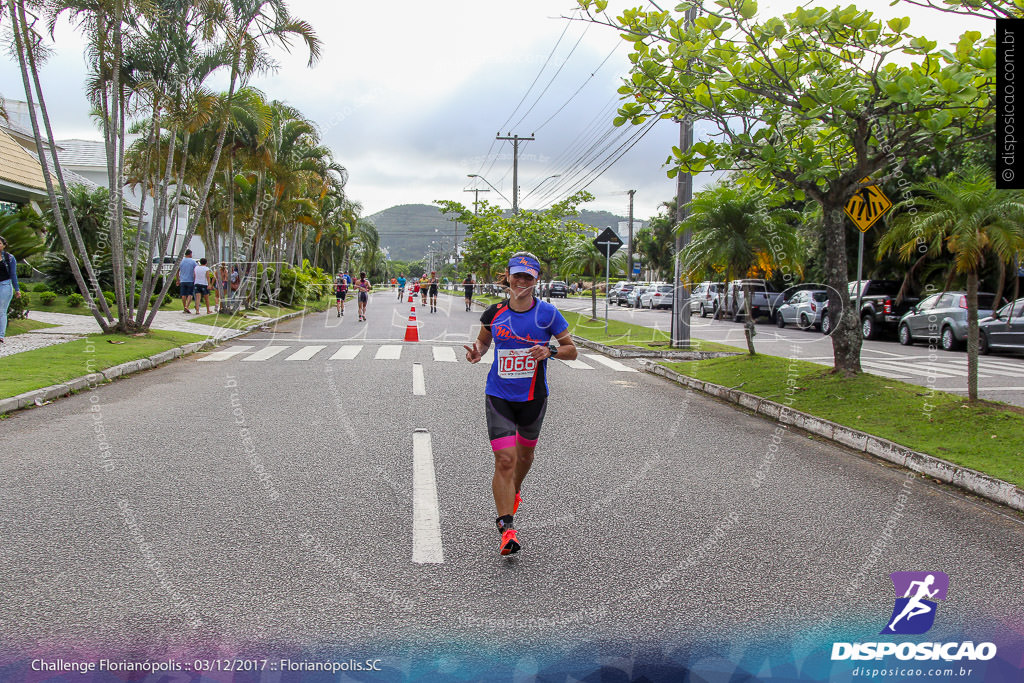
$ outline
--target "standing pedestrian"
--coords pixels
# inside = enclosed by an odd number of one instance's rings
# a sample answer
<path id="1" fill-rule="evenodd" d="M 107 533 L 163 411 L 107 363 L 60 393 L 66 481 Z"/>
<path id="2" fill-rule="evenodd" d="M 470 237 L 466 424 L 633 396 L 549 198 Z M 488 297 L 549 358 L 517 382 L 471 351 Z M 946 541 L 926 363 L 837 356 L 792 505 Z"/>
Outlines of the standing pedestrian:
<path id="1" fill-rule="evenodd" d="M 576 359 L 577 351 L 568 329 L 568 323 L 556 307 L 537 298 L 534 293 L 540 271 L 540 261 L 530 252 L 518 252 L 509 261 L 505 276 L 509 284 L 509 298 L 486 309 L 481 317 L 481 328 L 475 344 L 465 346 L 467 362 L 478 363 L 494 341 L 495 359 L 490 368 L 485 388 L 485 409 L 487 429 L 495 459 L 492 491 L 497 511 L 496 527 L 501 537 L 499 552 L 503 555 L 517 552 L 521 547 L 514 524 L 514 515 L 522 501 L 521 486 L 534 460 L 535 450 L 547 406 L 546 360 L 552 357 L 568 360 Z M 559 347 L 549 343 L 552 336 L 558 341 Z"/>
<path id="2" fill-rule="evenodd" d="M 211 270 L 207 265 L 207 260 L 205 257 L 200 259 L 198 264 L 193 271 L 195 308 L 196 314 L 199 314 L 199 307 L 201 300 L 205 305 L 207 314 L 211 313 L 209 302 L 210 283 L 213 277 Z"/>
<path id="3" fill-rule="evenodd" d="M 4 343 L 8 320 L 8 309 L 13 298 L 21 298 L 21 293 L 17 277 L 17 263 L 15 257 L 7 251 L 8 241 L 0 235 L 0 344 Z"/>
<path id="4" fill-rule="evenodd" d="M 230 284 L 230 277 L 226 265 L 222 263 L 217 268 L 215 279 L 215 306 L 220 312 L 223 301 L 227 298 Z"/>
<path id="5" fill-rule="evenodd" d="M 472 274 L 468 274 L 463 282 L 465 301 L 466 312 L 471 310 L 472 299 L 474 290 L 474 283 Z"/>
<path id="6" fill-rule="evenodd" d="M 185 257 L 182 260 L 176 278 L 178 282 L 183 305 L 183 313 L 187 314 L 191 313 L 190 307 L 195 293 L 195 270 L 198 264 L 192 257 L 192 252 L 189 248 L 185 253 Z M 198 313 L 198 300 L 195 307 L 197 315 Z"/>
<path id="7" fill-rule="evenodd" d="M 367 279 L 365 272 L 360 272 L 360 278 L 355 282 L 355 286 L 358 292 L 358 306 L 359 318 L 362 323 L 366 321 L 365 311 L 368 300 L 368 295 L 371 289 L 371 285 Z"/>

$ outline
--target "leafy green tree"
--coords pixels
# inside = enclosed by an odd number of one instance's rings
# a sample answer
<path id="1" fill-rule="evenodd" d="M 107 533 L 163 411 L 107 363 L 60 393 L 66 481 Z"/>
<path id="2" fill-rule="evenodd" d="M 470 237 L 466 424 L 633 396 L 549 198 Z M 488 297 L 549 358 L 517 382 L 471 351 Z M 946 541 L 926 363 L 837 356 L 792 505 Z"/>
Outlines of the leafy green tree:
<path id="1" fill-rule="evenodd" d="M 724 184 L 718 184 L 698 193 L 690 204 L 690 215 L 677 230 L 692 230 L 691 240 L 681 253 L 683 272 L 691 274 L 710 271 L 723 274 L 727 286 L 730 279 L 751 276 L 771 277 L 776 271 L 781 271 L 787 283 L 797 281 L 803 259 L 803 249 L 794 226 L 798 215 L 793 211 L 771 207 L 764 192 L 754 189 L 743 189 Z M 750 355 L 755 355 L 753 340 L 755 330 L 750 307 L 751 296 L 749 290 L 745 292 L 745 336 Z M 734 299 L 732 315 L 739 318 Z M 720 314 L 724 306 L 716 308 L 716 315 Z"/>
<path id="2" fill-rule="evenodd" d="M 711 138 L 672 152 L 677 171 L 696 173 L 706 168 L 744 170 L 744 181 L 821 205 L 826 280 L 830 288 L 830 312 L 847 311 L 832 337 L 835 369 L 845 374 L 858 373 L 861 341 L 855 313 L 840 300 L 850 275 L 844 205 L 860 189 L 898 175 L 904 159 L 915 159 L 935 149 L 944 151 L 971 140 L 991 136 L 995 70 L 995 37 L 967 31 L 952 49 L 939 50 L 935 41 L 909 34 L 910 19 L 881 20 L 853 6 L 830 9 L 799 7 L 784 16 L 757 21 L 758 4 L 753 0 L 697 0 L 678 5 L 675 11 L 630 9 L 615 20 L 604 19 L 605 0 L 578 0 L 585 11 L 597 10 L 591 20 L 615 27 L 632 45 L 632 71 L 619 90 L 627 99 L 614 122 L 640 124 L 652 116 L 693 120 L 710 129 Z M 692 23 L 685 18 L 687 9 L 695 10 Z"/>
<path id="3" fill-rule="evenodd" d="M 1024 192 L 997 190 L 990 169 L 975 166 L 942 179 L 934 179 L 915 188 L 923 195 L 910 200 L 917 212 L 905 212 L 880 241 L 880 252 L 896 251 L 905 263 L 921 253 L 936 260 L 947 254 L 952 257 L 955 271 L 967 276 L 968 330 L 967 352 L 969 401 L 978 401 L 978 297 L 979 271 L 987 258 L 1009 263 L 1024 247 Z"/>
<path id="4" fill-rule="evenodd" d="M 671 281 L 674 277 L 674 244 L 676 220 L 676 199 L 661 204 L 661 210 L 657 215 L 650 219 L 649 226 L 638 231 L 635 236 L 636 252 L 642 260 L 645 267 L 654 272 L 656 279 Z"/>
<path id="5" fill-rule="evenodd" d="M 597 320 L 597 287 L 599 278 L 605 274 L 606 268 L 613 272 L 621 268 L 626 261 L 626 254 L 621 250 L 612 255 L 610 262 L 604 254 L 598 250 L 589 236 L 575 234 L 571 239 L 570 243 L 562 259 L 563 273 L 577 273 L 591 277 L 592 320 Z"/>

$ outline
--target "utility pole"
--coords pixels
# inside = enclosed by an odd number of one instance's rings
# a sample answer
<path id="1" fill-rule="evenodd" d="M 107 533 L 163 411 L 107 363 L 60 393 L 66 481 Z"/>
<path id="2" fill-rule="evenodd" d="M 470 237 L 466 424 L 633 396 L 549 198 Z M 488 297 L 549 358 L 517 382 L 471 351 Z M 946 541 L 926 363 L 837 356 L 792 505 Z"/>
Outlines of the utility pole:
<path id="1" fill-rule="evenodd" d="M 536 138 L 532 136 L 528 137 L 513 136 L 510 132 L 507 137 L 496 136 L 496 140 L 509 141 L 513 141 L 513 214 L 517 215 L 519 211 L 518 208 L 518 178 L 517 174 L 518 160 L 518 147 L 520 141 L 532 141 Z"/>
<path id="2" fill-rule="evenodd" d="M 670 347 L 687 349 L 691 347 L 690 322 L 690 291 L 682 283 L 681 250 L 690 243 L 691 236 L 688 230 L 681 234 L 677 233 L 675 241 L 673 313 Z M 692 175 L 681 170 L 677 176 L 677 225 L 685 221 L 690 213 L 689 204 L 692 199 Z M 684 116 L 680 121 L 680 150 L 684 155 L 693 143 L 693 126 L 689 116 Z M 692 6 L 686 11 L 685 26 L 692 26 L 696 18 L 696 8 Z"/>
<path id="3" fill-rule="evenodd" d="M 474 215 L 478 215 L 478 206 L 479 200 L 478 196 L 480 192 L 489 192 L 489 189 L 467 189 L 463 192 L 475 192 L 474 205 Z"/>
<path id="4" fill-rule="evenodd" d="M 628 253 L 627 276 L 627 282 L 632 282 L 634 244 L 633 217 L 634 197 L 636 190 L 628 190 L 629 200 L 628 223 L 628 238 L 629 244 Z"/>

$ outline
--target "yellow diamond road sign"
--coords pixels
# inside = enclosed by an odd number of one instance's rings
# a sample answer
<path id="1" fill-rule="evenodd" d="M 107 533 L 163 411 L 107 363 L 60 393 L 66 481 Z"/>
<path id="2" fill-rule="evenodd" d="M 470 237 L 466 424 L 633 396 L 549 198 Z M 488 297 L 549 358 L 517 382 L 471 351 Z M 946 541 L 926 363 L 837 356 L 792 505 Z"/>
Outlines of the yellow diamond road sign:
<path id="1" fill-rule="evenodd" d="M 845 212 L 861 232 L 866 232 L 887 212 L 893 207 L 892 203 L 885 195 L 878 186 L 873 185 L 858 190 L 850 199 L 845 207 Z M 865 178 L 860 182 L 870 182 L 870 178 Z"/>

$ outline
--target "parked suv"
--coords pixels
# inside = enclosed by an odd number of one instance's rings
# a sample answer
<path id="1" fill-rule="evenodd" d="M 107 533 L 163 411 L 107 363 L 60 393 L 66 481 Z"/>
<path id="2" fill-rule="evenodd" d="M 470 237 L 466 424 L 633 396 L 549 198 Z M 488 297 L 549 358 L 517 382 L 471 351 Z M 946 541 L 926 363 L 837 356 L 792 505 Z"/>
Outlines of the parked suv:
<path id="1" fill-rule="evenodd" d="M 919 298 L 907 296 L 902 299 L 897 299 L 902 283 L 892 280 L 863 280 L 848 282 L 848 301 L 855 307 L 860 290 L 861 306 L 859 313 L 862 335 L 866 339 L 874 339 L 880 337 L 884 332 L 896 330 L 903 315 L 919 302 Z M 827 301 L 823 313 L 821 330 L 825 334 L 830 334 L 832 322 L 828 312 Z"/>
<path id="2" fill-rule="evenodd" d="M 694 289 L 690 298 L 690 303 L 691 313 L 699 313 L 701 317 L 715 314 L 720 304 L 720 297 L 724 290 L 724 283 L 718 282 L 706 281 L 698 284 Z"/>
<path id="3" fill-rule="evenodd" d="M 776 325 L 780 328 L 784 328 L 786 324 L 794 324 L 804 330 L 820 327 L 822 311 L 828 298 L 828 290 L 814 290 L 807 289 L 797 291 L 783 304 L 775 312 Z"/>
<path id="4" fill-rule="evenodd" d="M 966 340 L 968 323 L 967 294 L 961 290 L 930 295 L 901 317 L 898 333 L 900 344 L 911 345 L 917 341 L 938 338 L 942 349 L 949 351 L 959 349 Z M 978 293 L 978 320 L 991 316 L 995 295 L 990 293 Z"/>
<path id="5" fill-rule="evenodd" d="M 630 294 L 636 287 L 636 283 L 620 283 L 621 285 L 615 292 L 615 297 L 613 302 L 620 306 L 629 304 L 628 298 Z"/>
<path id="6" fill-rule="evenodd" d="M 784 293 L 779 292 L 764 279 L 739 279 L 729 282 L 725 295 L 724 310 L 731 313 L 734 320 L 741 320 L 745 315 L 745 291 L 749 291 L 751 296 L 751 316 L 755 319 L 759 316 L 766 316 L 770 321 L 774 321 L 775 311 L 781 305 Z"/>

